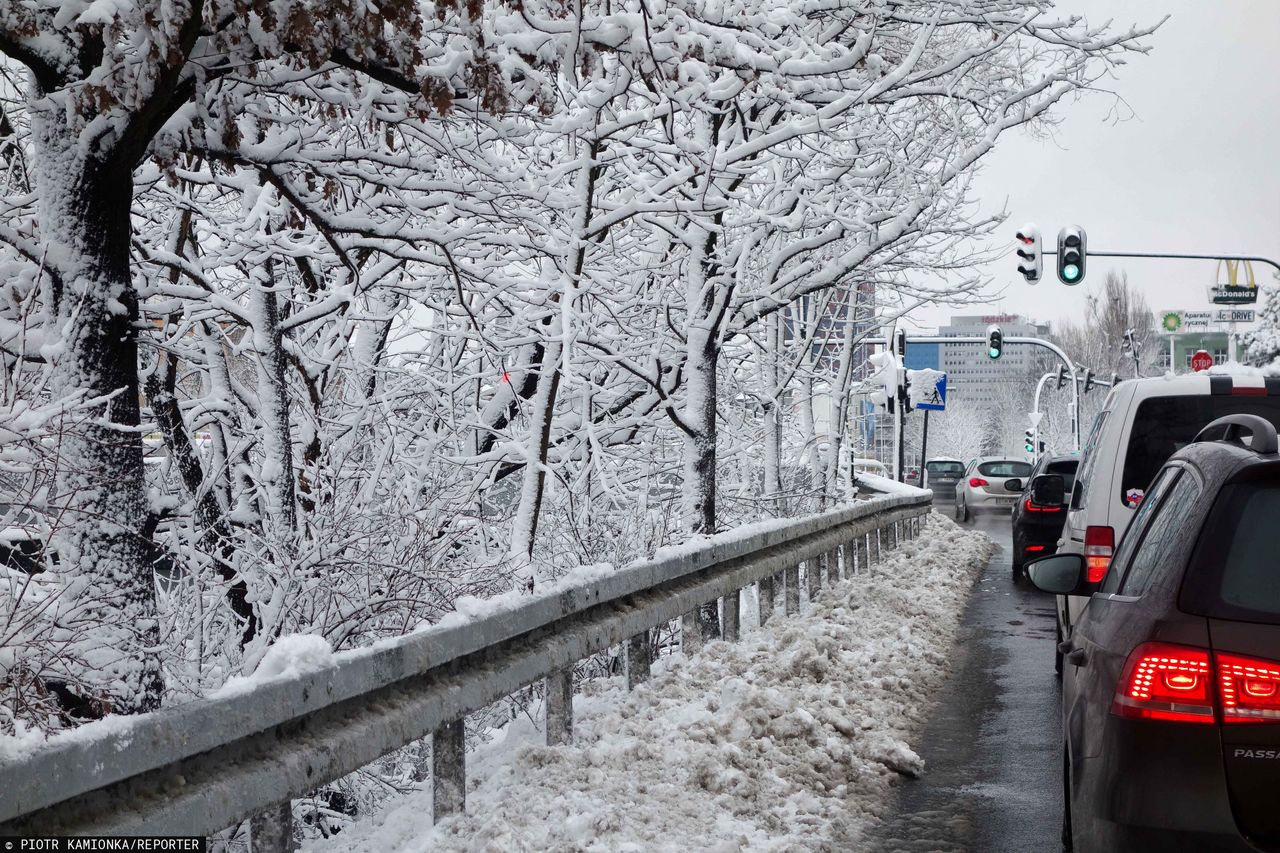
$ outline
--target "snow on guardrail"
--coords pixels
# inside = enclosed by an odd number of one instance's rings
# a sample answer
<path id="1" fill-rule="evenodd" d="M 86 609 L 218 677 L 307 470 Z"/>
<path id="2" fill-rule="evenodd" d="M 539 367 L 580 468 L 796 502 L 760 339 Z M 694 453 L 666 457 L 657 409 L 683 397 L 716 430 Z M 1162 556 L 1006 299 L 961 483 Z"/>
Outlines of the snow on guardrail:
<path id="1" fill-rule="evenodd" d="M 432 826 L 430 789 L 406 795 L 380 815 L 350 827 L 330 841 L 310 841 L 306 853 L 546 849 L 607 850 L 738 850 L 857 849 L 857 841 L 883 806 L 897 778 L 925 769 L 910 745 L 942 680 L 963 607 L 994 547 L 988 538 L 933 514 L 922 537 L 905 543 L 872 571 L 828 588 L 801 617 L 775 618 L 765 628 L 747 632 L 740 644 L 713 643 L 691 658 L 675 655 L 657 664 L 652 680 L 628 694 L 622 679 L 587 683 L 577 701 L 574 743 L 548 748 L 531 722 L 519 720 L 470 757 L 473 781 L 465 813 Z"/>

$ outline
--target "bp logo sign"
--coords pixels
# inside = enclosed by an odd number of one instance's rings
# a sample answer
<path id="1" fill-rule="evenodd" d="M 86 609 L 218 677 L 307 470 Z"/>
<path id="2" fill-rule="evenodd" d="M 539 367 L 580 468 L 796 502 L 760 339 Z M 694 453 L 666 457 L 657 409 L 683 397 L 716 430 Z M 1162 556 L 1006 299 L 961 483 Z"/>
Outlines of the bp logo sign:
<path id="1" fill-rule="evenodd" d="M 1179 331 L 1183 324 L 1181 313 L 1175 312 L 1168 312 L 1163 315 L 1162 322 L 1162 328 L 1167 332 L 1171 333 Z"/>

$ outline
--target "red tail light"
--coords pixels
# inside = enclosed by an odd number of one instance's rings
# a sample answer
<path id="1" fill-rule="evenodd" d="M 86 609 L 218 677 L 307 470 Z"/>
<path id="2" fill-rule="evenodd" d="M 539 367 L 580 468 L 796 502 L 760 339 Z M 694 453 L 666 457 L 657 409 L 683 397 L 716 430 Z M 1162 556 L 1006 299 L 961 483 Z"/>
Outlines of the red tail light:
<path id="1" fill-rule="evenodd" d="M 1120 717 L 1210 724 L 1214 723 L 1214 705 L 1209 654 L 1207 650 L 1164 643 L 1148 642 L 1137 647 L 1128 657 L 1113 699 L 1112 713 Z"/>
<path id="2" fill-rule="evenodd" d="M 973 477 L 968 480 L 969 486 L 975 488 L 988 485 L 988 481 L 979 477 Z"/>
<path id="3" fill-rule="evenodd" d="M 1090 526 L 1086 528 L 1084 553 L 1087 569 L 1087 582 L 1092 583 L 1100 583 L 1105 577 L 1114 551 L 1115 541 L 1113 528 L 1105 526 Z"/>
<path id="4" fill-rule="evenodd" d="M 1025 552 L 1041 552 L 1045 550 L 1045 545 L 1029 545 L 1025 547 Z"/>
<path id="5" fill-rule="evenodd" d="M 1024 498 L 1024 509 L 1029 512 L 1057 512 L 1062 510 L 1062 506 L 1043 506 L 1035 504 L 1030 497 Z"/>
<path id="6" fill-rule="evenodd" d="M 1224 723 L 1250 723 L 1280 721 L 1280 663 L 1272 662 L 1229 654 L 1217 654 L 1216 663 Z"/>

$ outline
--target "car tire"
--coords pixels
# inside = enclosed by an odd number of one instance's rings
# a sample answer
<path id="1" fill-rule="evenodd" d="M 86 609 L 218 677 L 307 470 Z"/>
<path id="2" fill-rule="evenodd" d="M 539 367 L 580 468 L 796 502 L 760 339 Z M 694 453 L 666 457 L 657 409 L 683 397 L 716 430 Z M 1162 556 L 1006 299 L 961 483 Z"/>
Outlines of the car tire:
<path id="1" fill-rule="evenodd" d="M 1022 564 L 1015 556 L 1012 560 L 1012 580 L 1014 584 L 1018 584 L 1022 579 L 1024 575 Z"/>
<path id="2" fill-rule="evenodd" d="M 962 520 L 966 522 L 970 521 L 972 516 L 966 502 L 962 508 L 963 512 L 963 516 Z"/>

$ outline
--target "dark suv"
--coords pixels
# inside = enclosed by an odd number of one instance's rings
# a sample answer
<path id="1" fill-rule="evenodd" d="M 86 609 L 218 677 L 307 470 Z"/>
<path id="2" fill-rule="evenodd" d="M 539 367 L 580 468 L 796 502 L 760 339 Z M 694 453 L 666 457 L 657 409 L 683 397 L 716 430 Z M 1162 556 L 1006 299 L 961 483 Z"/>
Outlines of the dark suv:
<path id="1" fill-rule="evenodd" d="M 1216 420 L 1162 466 L 1119 544 L 1101 584 L 1089 584 L 1084 556 L 1066 553 L 1027 562 L 1027 574 L 1039 588 L 1060 594 L 1090 596 L 1070 640 L 1063 643 L 1064 845 L 1082 851 L 1280 851 L 1280 595 L 1277 532 L 1280 527 L 1280 464 L 1275 426 L 1259 416 L 1239 413 Z"/>
<path id="2" fill-rule="evenodd" d="M 1079 463 L 1079 454 L 1042 456 L 1033 469 L 1025 485 L 1022 500 L 1015 504 L 1012 513 L 1012 550 L 1011 559 L 1013 580 L 1018 582 L 1023 572 L 1023 566 L 1027 560 L 1056 553 L 1058 541 L 1061 537 L 1066 517 L 1066 509 Z"/>

